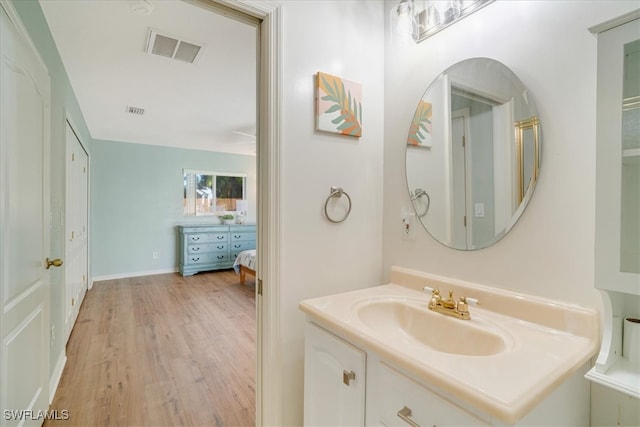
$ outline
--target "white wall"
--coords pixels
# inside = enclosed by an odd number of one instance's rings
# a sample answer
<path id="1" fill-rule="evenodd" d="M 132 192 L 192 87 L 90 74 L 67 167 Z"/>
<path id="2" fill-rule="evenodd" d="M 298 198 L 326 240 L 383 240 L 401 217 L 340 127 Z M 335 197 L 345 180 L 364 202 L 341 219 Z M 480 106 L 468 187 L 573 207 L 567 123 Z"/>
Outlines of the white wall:
<path id="1" fill-rule="evenodd" d="M 596 102 L 596 39 L 587 28 L 638 8 L 638 1 L 497 1 L 421 43 L 403 46 L 386 36 L 385 78 L 384 220 L 383 263 L 386 275 L 391 265 L 399 265 L 441 275 L 568 301 L 600 308 L 600 299 L 594 287 L 595 156 Z M 422 229 L 418 229 L 416 242 L 402 241 L 399 224 L 401 208 L 409 206 L 404 173 L 405 141 L 413 111 L 424 91 L 437 75 L 452 64 L 470 57 L 487 57 L 495 59 L 510 67 L 528 88 L 537 105 L 542 125 L 543 148 L 540 178 L 528 208 L 507 236 L 491 247 L 473 252 L 456 251 L 443 246 L 433 239 Z M 386 14 L 397 3 L 386 1 Z M 615 425 L 616 419 L 607 420 Z"/>
<path id="2" fill-rule="evenodd" d="M 307 298 L 382 284 L 382 226 L 383 110 L 384 26 L 383 3 L 378 1 L 286 1 L 282 2 L 283 25 L 282 122 L 282 219 L 281 324 L 282 332 L 284 425 L 302 426 L 304 314 L 297 309 L 298 302 Z M 314 75 L 318 70 L 362 83 L 363 109 L 363 136 L 358 139 L 314 131 Z M 323 216 L 322 209 L 331 186 L 342 186 L 353 200 L 351 216 L 342 224 L 330 224 Z"/>

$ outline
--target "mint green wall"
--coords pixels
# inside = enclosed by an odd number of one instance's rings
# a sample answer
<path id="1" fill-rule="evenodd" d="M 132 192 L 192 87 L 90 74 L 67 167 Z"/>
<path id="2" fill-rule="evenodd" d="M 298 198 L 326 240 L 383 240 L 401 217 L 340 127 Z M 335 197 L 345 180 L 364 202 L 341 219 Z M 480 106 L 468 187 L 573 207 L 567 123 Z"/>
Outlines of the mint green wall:
<path id="1" fill-rule="evenodd" d="M 51 79 L 51 158 L 50 177 L 51 199 L 51 243 L 50 258 L 64 258 L 65 162 L 65 121 L 68 114 L 75 126 L 80 139 L 91 155 L 92 141 L 65 69 L 58 52 L 39 4 L 36 0 L 21 0 L 12 2 L 46 65 Z M 65 339 L 64 334 L 64 310 L 65 304 L 64 269 L 51 269 L 51 325 L 56 331 L 50 354 L 50 372 L 52 373 L 60 359 L 64 354 Z"/>
<path id="2" fill-rule="evenodd" d="M 91 251 L 93 280 L 97 280 L 126 275 L 171 272 L 178 268 L 176 225 L 187 223 L 218 222 L 216 217 L 183 217 L 183 168 L 206 170 L 222 172 L 247 172 L 247 197 L 249 204 L 248 223 L 255 223 L 256 199 L 256 157 L 250 156 L 229 154 L 109 141 L 95 140 L 92 153 L 91 186 L 91 230 L 92 234 Z M 158 251 L 158 258 L 153 260 L 152 253 Z"/>

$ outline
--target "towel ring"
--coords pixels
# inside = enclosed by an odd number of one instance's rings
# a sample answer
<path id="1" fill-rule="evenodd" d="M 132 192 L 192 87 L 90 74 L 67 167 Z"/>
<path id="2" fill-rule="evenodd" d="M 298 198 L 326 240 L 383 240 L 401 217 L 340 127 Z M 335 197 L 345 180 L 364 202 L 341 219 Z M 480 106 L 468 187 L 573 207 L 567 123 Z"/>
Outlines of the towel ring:
<path id="1" fill-rule="evenodd" d="M 427 214 L 430 207 L 430 197 L 426 191 L 422 189 L 418 188 L 417 188 L 414 193 L 410 197 L 411 201 L 415 202 L 419 199 L 424 196 L 426 196 L 426 207 L 423 213 L 421 213 L 417 212 L 417 208 L 416 209 L 416 213 L 417 213 L 419 218 L 423 217 Z M 414 207 L 416 207 L 415 205 L 414 203 Z"/>
<path id="2" fill-rule="evenodd" d="M 340 223 L 346 220 L 349 215 L 351 211 L 352 203 L 350 196 L 341 188 L 343 187 L 339 187 L 331 186 L 330 193 L 325 202 L 324 207 L 324 213 L 328 220 L 333 223 Z M 335 219 L 330 216 L 327 209 L 329 202 L 332 198 L 341 198 L 344 194 L 348 201 L 348 209 L 345 215 L 340 219 Z"/>

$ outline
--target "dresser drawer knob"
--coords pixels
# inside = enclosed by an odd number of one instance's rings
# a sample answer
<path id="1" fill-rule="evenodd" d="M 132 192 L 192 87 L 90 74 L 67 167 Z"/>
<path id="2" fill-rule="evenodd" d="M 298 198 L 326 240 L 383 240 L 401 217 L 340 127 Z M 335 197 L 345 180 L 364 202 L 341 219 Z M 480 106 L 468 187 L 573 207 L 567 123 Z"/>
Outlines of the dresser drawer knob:
<path id="1" fill-rule="evenodd" d="M 192 241 L 197 241 L 201 238 L 198 236 L 193 236 L 191 237 Z"/>
<path id="2" fill-rule="evenodd" d="M 192 261 L 196 262 L 199 261 L 200 258 L 198 257 L 196 258 L 192 258 Z"/>
<path id="3" fill-rule="evenodd" d="M 235 247 L 237 249 L 242 247 L 242 245 L 238 244 L 234 245 L 234 249 Z"/>
<path id="4" fill-rule="evenodd" d="M 219 255 L 216 257 L 220 260 L 224 259 L 224 255 Z"/>
<path id="5" fill-rule="evenodd" d="M 200 247 L 193 247 L 192 249 L 195 253 L 195 251 L 199 251 Z"/>
<path id="6" fill-rule="evenodd" d="M 224 249 L 224 245 L 219 245 L 218 244 L 217 249 Z"/>

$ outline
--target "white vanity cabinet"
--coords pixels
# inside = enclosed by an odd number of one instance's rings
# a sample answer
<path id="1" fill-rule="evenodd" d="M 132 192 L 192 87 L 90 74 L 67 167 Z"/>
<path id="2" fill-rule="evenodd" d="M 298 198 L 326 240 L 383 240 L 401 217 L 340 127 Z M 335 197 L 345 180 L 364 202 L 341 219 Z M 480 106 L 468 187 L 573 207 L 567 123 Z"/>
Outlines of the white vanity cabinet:
<path id="1" fill-rule="evenodd" d="M 415 378 L 397 366 L 366 347 L 360 348 L 337 334 L 307 318 L 305 329 L 304 426 L 367 426 L 432 427 L 463 426 L 467 427 L 488 426 L 498 427 L 515 426 L 521 427 L 540 426 L 588 426 L 588 408 L 580 409 L 588 398 L 588 387 L 583 376 L 589 366 L 582 367 L 520 420 L 515 424 L 506 423 L 430 384 Z"/>
<path id="2" fill-rule="evenodd" d="M 603 334 L 601 351 L 594 367 L 587 375 L 588 379 L 639 399 L 640 395 L 640 357 L 630 357 L 637 348 L 625 348 L 623 343 L 634 343 L 630 335 L 635 328 L 640 329 L 640 325 L 632 322 L 640 317 L 640 94 L 640 10 L 589 29 L 598 37 L 597 99 L 595 271 L 595 286 L 602 291 L 603 303 Z M 635 338 L 640 336 L 639 331 L 634 333 Z"/>
<path id="3" fill-rule="evenodd" d="M 312 323 L 307 322 L 305 332 L 305 355 L 304 422 L 305 426 L 365 426 L 365 389 L 366 367 L 366 353 L 354 346 Z"/>

